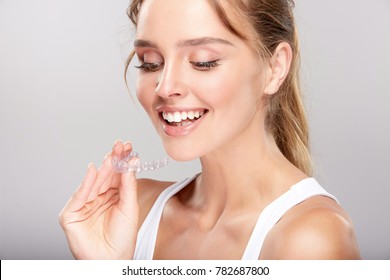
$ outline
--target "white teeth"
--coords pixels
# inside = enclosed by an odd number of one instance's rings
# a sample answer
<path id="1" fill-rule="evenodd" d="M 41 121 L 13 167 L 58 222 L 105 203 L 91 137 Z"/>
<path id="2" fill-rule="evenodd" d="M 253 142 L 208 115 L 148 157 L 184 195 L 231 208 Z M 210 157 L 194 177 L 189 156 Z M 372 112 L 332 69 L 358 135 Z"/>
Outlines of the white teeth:
<path id="1" fill-rule="evenodd" d="M 189 119 L 193 120 L 194 118 L 194 112 L 193 111 L 189 111 L 191 112 L 187 112 L 189 113 L 187 114 Z"/>
<path id="2" fill-rule="evenodd" d="M 174 117 L 173 114 L 169 113 L 168 112 L 167 117 L 168 122 L 173 122 L 174 121 Z"/>
<path id="3" fill-rule="evenodd" d="M 174 123 L 179 123 L 188 119 L 192 120 L 197 119 L 204 115 L 205 111 L 201 110 L 203 111 L 198 111 L 176 112 L 163 112 L 162 115 L 163 119 L 169 122 L 169 123 L 176 122 Z"/>
<path id="4" fill-rule="evenodd" d="M 182 118 L 181 117 L 181 113 L 179 112 L 175 112 L 174 115 L 174 122 L 181 122 Z"/>

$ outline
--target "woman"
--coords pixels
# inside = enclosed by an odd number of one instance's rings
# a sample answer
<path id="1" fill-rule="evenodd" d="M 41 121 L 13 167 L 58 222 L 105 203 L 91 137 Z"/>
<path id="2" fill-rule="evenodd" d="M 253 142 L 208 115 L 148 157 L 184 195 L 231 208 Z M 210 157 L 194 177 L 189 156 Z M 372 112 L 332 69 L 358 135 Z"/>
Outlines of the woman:
<path id="1" fill-rule="evenodd" d="M 298 47 L 292 11 L 292 0 L 232 0 L 228 1 L 208 0 L 134 0 L 129 9 L 129 16 L 136 26 L 134 53 L 138 59 L 137 95 L 159 134 L 167 153 L 175 160 L 182 161 L 200 158 L 202 169 L 201 173 L 177 183 L 148 180 L 137 180 L 133 172 L 118 174 L 112 170 L 111 158 L 132 150 L 131 144 L 117 141 L 98 171 L 91 163 L 85 178 L 60 215 L 60 220 L 75 258 L 86 259 L 329 259 L 355 259 L 360 257 L 351 222 L 334 197 L 326 192 L 311 176 L 311 166 L 308 145 L 308 130 L 298 85 Z"/>

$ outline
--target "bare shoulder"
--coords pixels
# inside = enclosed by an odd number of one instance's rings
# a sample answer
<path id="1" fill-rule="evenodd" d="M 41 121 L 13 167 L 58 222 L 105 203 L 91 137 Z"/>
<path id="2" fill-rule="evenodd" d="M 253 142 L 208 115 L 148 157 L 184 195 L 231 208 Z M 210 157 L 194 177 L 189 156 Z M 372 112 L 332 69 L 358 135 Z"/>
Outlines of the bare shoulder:
<path id="1" fill-rule="evenodd" d="M 168 187 L 175 183 L 174 182 L 160 181 L 150 179 L 146 179 L 142 178 L 137 180 L 138 188 L 138 198 L 140 210 L 140 226 L 142 224 L 153 205 L 162 191 L 164 191 Z"/>
<path id="2" fill-rule="evenodd" d="M 269 233 L 264 243 L 263 250 L 260 257 L 263 259 L 360 259 L 360 255 L 352 223 L 350 219 L 342 207 L 333 200 L 323 196 L 315 196 L 290 209 Z"/>

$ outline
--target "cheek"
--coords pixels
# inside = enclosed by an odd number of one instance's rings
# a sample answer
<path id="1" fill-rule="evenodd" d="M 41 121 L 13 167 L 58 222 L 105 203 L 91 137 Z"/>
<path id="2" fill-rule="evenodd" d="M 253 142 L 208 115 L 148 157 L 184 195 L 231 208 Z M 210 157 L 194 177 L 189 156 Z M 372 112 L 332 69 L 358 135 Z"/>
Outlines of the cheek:
<path id="1" fill-rule="evenodd" d="M 252 77 L 250 77 L 246 74 L 242 74 L 242 71 L 220 71 L 214 75 L 210 75 L 210 77 L 202 83 L 198 82 L 198 88 L 202 95 L 204 101 L 217 109 L 218 108 L 225 108 L 230 110 L 235 109 L 233 111 L 249 109 L 247 107 L 254 107 L 260 95 L 259 83 Z"/>
<path id="2" fill-rule="evenodd" d="M 148 114 L 150 113 L 151 107 L 154 91 L 153 87 L 151 86 L 152 84 L 149 78 L 144 77 L 142 76 L 137 77 L 136 88 L 137 97 L 140 103 Z"/>
<path id="3" fill-rule="evenodd" d="M 227 75 L 226 71 L 216 71 L 216 72 L 203 77 L 199 77 L 192 80 L 197 81 L 194 85 L 198 96 L 207 104 L 208 104 L 212 107 L 218 107 L 224 104 L 229 104 L 233 98 L 234 100 L 234 88 L 235 82 L 231 80 L 231 75 Z"/>

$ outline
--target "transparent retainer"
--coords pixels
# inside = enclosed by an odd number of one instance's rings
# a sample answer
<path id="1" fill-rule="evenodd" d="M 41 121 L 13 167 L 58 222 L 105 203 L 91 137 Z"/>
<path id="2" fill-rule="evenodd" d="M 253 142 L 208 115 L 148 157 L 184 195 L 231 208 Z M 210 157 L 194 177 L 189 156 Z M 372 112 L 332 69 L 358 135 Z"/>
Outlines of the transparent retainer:
<path id="1" fill-rule="evenodd" d="M 137 152 L 133 151 L 124 155 L 120 157 L 113 156 L 112 161 L 112 166 L 114 170 L 119 173 L 125 173 L 133 171 L 137 173 L 144 171 L 153 171 L 165 166 L 169 163 L 169 158 L 165 158 L 161 160 L 148 161 L 142 162 L 140 160 Z M 133 158 L 139 159 L 134 163 Z"/>

